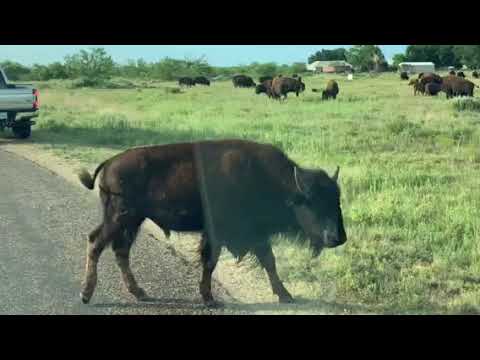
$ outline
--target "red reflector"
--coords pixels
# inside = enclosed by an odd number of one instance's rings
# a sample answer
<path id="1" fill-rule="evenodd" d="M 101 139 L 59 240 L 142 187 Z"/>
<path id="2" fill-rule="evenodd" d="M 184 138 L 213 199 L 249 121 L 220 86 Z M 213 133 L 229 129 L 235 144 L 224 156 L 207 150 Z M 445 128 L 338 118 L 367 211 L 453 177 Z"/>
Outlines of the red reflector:
<path id="1" fill-rule="evenodd" d="M 33 108 L 34 110 L 38 110 L 39 108 L 39 91 L 37 89 L 33 89 L 32 92 L 34 96 Z"/>

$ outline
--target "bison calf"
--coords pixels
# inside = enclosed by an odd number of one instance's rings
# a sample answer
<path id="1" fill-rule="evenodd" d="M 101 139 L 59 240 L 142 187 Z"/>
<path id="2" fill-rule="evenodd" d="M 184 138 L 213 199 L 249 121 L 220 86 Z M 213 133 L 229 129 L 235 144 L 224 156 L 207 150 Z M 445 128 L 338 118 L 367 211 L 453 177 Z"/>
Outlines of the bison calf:
<path id="1" fill-rule="evenodd" d="M 203 269 L 200 284 L 200 293 L 206 306 L 216 306 L 211 290 L 212 274 L 216 266 L 222 248 L 226 247 L 239 261 L 249 253 L 258 258 L 258 262 L 266 271 L 273 291 L 279 298 L 280 302 L 292 302 L 292 297 L 284 286 L 277 273 L 275 260 L 269 240 L 274 234 L 290 234 L 295 238 L 308 240 L 314 256 L 318 256 L 324 248 L 331 248 L 341 245 L 347 241 L 340 204 L 340 190 L 337 183 L 338 169 L 331 178 L 324 170 L 303 169 L 274 146 L 241 140 L 219 140 L 154 146 L 130 149 L 107 160 L 99 165 L 92 176 L 85 170 L 79 174 L 80 182 L 89 189 L 93 189 L 96 177 L 101 173 L 99 184 L 103 213 L 103 221 L 88 237 L 86 273 L 80 299 L 87 304 L 93 295 L 97 281 L 97 265 L 102 251 L 111 243 L 126 288 L 139 300 L 148 299 L 147 294 L 137 283 L 130 267 L 129 253 L 141 225 L 147 217 L 157 224 L 167 235 L 172 231 L 201 233 L 200 256 Z"/>
<path id="2" fill-rule="evenodd" d="M 331 98 L 336 99 L 337 96 L 339 92 L 339 88 L 338 83 L 334 80 L 330 80 L 327 84 L 326 88 L 322 93 L 322 98 L 323 100 L 327 100 Z"/>

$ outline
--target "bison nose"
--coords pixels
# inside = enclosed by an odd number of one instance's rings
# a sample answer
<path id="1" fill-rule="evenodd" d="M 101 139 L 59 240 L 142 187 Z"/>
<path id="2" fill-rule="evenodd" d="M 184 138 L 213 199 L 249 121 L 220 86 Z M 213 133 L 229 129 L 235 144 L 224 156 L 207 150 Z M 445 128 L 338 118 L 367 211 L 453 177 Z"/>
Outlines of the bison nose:
<path id="1" fill-rule="evenodd" d="M 341 243 L 338 236 L 335 234 L 327 230 L 326 229 L 323 233 L 323 241 L 325 245 L 325 246 L 330 248 L 335 247 L 341 245 Z"/>

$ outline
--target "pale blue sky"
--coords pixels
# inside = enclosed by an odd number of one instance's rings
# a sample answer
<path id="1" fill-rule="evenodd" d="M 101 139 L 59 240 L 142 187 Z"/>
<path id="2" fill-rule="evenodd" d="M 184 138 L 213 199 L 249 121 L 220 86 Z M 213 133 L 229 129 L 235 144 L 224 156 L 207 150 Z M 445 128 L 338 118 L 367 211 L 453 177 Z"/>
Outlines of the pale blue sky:
<path id="1" fill-rule="evenodd" d="M 294 62 L 306 62 L 309 55 L 323 48 L 329 49 L 340 47 L 347 47 L 351 45 L 99 45 L 94 47 L 103 47 L 118 63 L 124 63 L 129 59 L 137 59 L 142 58 L 148 61 L 156 61 L 165 57 L 169 57 L 182 59 L 186 57 L 195 58 L 204 55 L 210 64 L 216 66 L 228 66 L 248 64 L 255 61 L 260 62 L 276 62 L 282 64 L 290 64 Z M 28 65 L 35 63 L 44 64 L 56 61 L 63 60 L 64 56 L 74 53 L 81 49 L 87 49 L 93 47 L 85 45 L 0 45 L 0 61 L 8 60 L 15 61 Z M 388 61 L 395 54 L 405 51 L 407 45 L 380 45 Z"/>

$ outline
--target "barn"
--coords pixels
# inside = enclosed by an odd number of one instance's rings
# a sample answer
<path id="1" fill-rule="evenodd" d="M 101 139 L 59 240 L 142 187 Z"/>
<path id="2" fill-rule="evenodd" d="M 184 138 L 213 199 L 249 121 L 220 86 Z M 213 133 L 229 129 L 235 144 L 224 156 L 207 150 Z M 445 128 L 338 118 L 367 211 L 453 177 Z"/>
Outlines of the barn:
<path id="1" fill-rule="evenodd" d="M 316 73 L 339 73 L 350 72 L 353 68 L 351 64 L 350 64 L 345 61 L 316 61 L 310 64 L 307 64 L 307 70 Z"/>
<path id="2" fill-rule="evenodd" d="M 410 74 L 416 74 L 424 72 L 434 72 L 435 70 L 435 64 L 431 62 L 403 62 L 398 65 L 399 71 L 402 72 L 406 72 Z"/>

